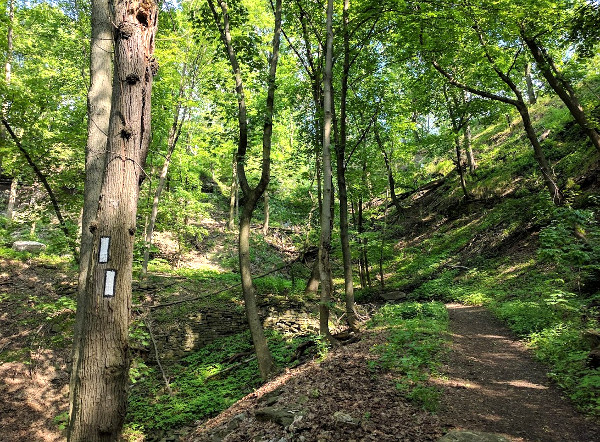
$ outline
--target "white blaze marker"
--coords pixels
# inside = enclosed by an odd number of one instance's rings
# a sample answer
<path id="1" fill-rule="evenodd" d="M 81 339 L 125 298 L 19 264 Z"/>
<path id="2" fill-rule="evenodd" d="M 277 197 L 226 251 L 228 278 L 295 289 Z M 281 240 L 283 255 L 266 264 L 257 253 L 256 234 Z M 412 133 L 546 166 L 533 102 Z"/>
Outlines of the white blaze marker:
<path id="1" fill-rule="evenodd" d="M 116 270 L 106 270 L 105 277 L 104 297 L 113 297 L 114 295 L 114 288 L 116 276 Z"/>
<path id="2" fill-rule="evenodd" d="M 109 253 L 110 237 L 102 237 L 101 236 L 100 241 L 99 263 L 107 263 L 108 261 Z"/>

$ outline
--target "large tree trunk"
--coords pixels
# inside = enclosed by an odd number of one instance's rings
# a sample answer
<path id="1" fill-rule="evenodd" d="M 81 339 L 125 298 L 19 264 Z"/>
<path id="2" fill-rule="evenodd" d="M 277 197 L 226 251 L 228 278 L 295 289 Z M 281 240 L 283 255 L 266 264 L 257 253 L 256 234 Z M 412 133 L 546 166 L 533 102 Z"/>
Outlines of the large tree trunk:
<path id="1" fill-rule="evenodd" d="M 96 218 L 89 226 L 93 234 L 92 247 L 84 297 L 87 301 L 78 310 L 80 337 L 75 343 L 79 357 L 72 371 L 72 398 L 68 437 L 69 441 L 116 441 L 120 437 L 126 411 L 129 367 L 128 332 L 131 303 L 132 262 L 138 197 L 150 136 L 150 118 L 152 78 L 158 68 L 153 56 L 158 10 L 156 3 L 144 2 L 120 1 L 113 4 L 111 21 L 114 26 L 114 67 L 111 115 L 108 136 L 108 153 Z"/>
<path id="2" fill-rule="evenodd" d="M 92 302 L 86 294 L 86 283 L 90 261 L 93 237 L 90 227 L 92 220 L 96 217 L 106 161 L 107 137 L 109 127 L 112 95 L 112 55 L 113 38 L 109 4 L 109 0 L 92 0 L 91 5 L 90 75 L 90 83 L 87 99 L 88 123 L 87 128 L 88 136 L 86 146 L 84 197 L 81 220 L 81 237 L 76 318 L 73 341 L 72 367 L 78 367 L 80 358 L 79 350 L 81 346 L 81 328 L 84 322 L 83 312 L 90 310 L 88 305 Z M 70 415 L 73 415 L 73 410 L 76 374 L 74 369 L 71 376 L 70 393 Z"/>
<path id="3" fill-rule="evenodd" d="M 258 316 L 255 291 L 251 276 L 249 244 L 250 228 L 250 222 L 258 201 L 267 188 L 270 178 L 270 158 L 273 123 L 273 116 L 276 72 L 279 54 L 281 27 L 281 6 L 282 0 L 276 0 L 275 9 L 275 25 L 272 46 L 272 53 L 269 63 L 268 85 L 263 132 L 263 150 L 260 181 L 254 189 L 249 186 L 245 169 L 245 163 L 248 144 L 247 112 L 243 82 L 240 68 L 232 42 L 227 4 L 224 0 L 220 1 L 221 17 L 218 13 L 213 0 L 207 0 L 222 41 L 227 52 L 235 79 L 236 91 L 238 102 L 238 124 L 239 130 L 238 149 L 236 154 L 238 179 L 244 196 L 244 203 L 240 219 L 239 244 L 239 253 L 240 269 L 246 313 L 257 357 L 261 378 L 265 380 L 273 375 L 276 370 L 276 365 L 268 348 L 262 325 Z"/>
<path id="4" fill-rule="evenodd" d="M 352 270 L 352 259 L 349 238 L 348 206 L 347 189 L 345 174 L 345 156 L 347 140 L 347 103 L 348 81 L 350 65 L 349 30 L 348 31 L 349 11 L 349 0 L 344 0 L 343 13 L 343 25 L 344 57 L 342 77 L 342 82 L 340 94 L 340 143 L 335 145 L 337 159 L 336 163 L 337 169 L 338 197 L 340 205 L 339 213 L 340 221 L 340 234 L 344 274 L 346 318 L 349 327 L 354 330 L 358 330 L 358 321 L 355 309 L 354 300 L 354 290 Z"/>
<path id="5" fill-rule="evenodd" d="M 333 0 L 327 0 L 326 34 L 326 44 L 324 78 L 324 115 L 322 151 L 323 183 L 323 192 L 321 218 L 320 256 L 319 255 L 321 283 L 320 312 L 320 334 L 328 339 L 332 339 L 329 328 L 329 306 L 333 289 L 332 284 L 330 260 L 331 246 L 331 229 L 332 179 L 331 157 L 330 152 L 332 121 L 332 94 L 333 38 L 332 22 L 333 12 Z"/>
<path id="6" fill-rule="evenodd" d="M 522 27 L 521 34 L 523 39 L 529 48 L 542 74 L 552 88 L 557 94 L 566 106 L 577 123 L 588 137 L 596 149 L 600 152 L 600 135 L 596 129 L 590 123 L 578 98 L 569 82 L 561 75 L 550 56 L 540 44 L 533 38 L 528 36 Z"/>

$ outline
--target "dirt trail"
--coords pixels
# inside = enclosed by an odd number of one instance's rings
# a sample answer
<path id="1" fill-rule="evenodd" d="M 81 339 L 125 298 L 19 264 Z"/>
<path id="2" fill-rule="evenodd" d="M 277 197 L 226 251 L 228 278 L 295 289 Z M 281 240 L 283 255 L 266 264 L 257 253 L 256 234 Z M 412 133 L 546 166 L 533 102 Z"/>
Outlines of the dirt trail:
<path id="1" fill-rule="evenodd" d="M 571 403 L 562 397 L 560 390 L 549 381 L 544 367 L 532 359 L 530 352 L 521 344 L 510 337 L 510 332 L 484 308 L 449 303 L 450 327 L 452 338 L 452 348 L 445 367 L 446 379 L 440 381 L 445 390 L 438 415 L 445 426 L 482 431 L 500 433 L 514 441 L 600 441 L 600 429 L 576 411 Z"/>

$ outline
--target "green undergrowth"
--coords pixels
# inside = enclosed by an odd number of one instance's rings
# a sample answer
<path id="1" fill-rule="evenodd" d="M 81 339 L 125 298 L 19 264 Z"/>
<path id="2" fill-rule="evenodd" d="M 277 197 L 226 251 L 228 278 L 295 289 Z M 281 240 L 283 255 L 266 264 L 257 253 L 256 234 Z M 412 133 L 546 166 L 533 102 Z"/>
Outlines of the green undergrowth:
<path id="1" fill-rule="evenodd" d="M 384 305 L 369 323 L 369 327 L 386 329 L 388 334 L 386 343 L 375 346 L 372 350 L 380 357 L 372 364 L 372 368 L 382 368 L 394 372 L 397 376 L 396 387 L 408 399 L 417 403 L 427 410 L 433 411 L 437 408 L 440 393 L 437 388 L 428 384 L 430 376 L 435 375 L 440 366 L 440 359 L 444 349 L 448 322 L 448 315 L 445 306 L 440 302 L 408 302 L 404 303 Z"/>
<path id="2" fill-rule="evenodd" d="M 173 395 L 168 393 L 158 367 L 138 359 L 132 364 L 131 375 L 133 384 L 129 397 L 129 401 L 127 433 L 133 437 L 177 428 L 216 415 L 259 386 L 261 382 L 249 332 L 245 332 L 221 339 L 187 356 L 174 365 L 166 368 Z M 290 341 L 275 332 L 266 330 L 269 346 L 274 358 L 279 367 L 289 366 L 296 348 L 308 338 L 296 338 Z M 236 355 L 235 361 L 229 362 Z"/>

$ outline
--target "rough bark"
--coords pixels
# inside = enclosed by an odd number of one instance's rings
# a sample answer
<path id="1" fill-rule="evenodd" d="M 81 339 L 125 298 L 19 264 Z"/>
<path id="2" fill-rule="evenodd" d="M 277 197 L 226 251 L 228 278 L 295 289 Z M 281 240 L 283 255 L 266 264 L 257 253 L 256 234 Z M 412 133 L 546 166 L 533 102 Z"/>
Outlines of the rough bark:
<path id="1" fill-rule="evenodd" d="M 331 228 L 332 180 L 331 156 L 330 151 L 332 123 L 332 94 L 333 38 L 332 22 L 333 12 L 333 0 L 327 0 L 326 41 L 324 79 L 324 112 L 322 154 L 323 180 L 323 191 L 321 219 L 320 253 L 319 260 L 320 264 L 321 290 L 319 315 L 320 319 L 320 334 L 326 338 L 331 339 L 329 327 L 329 306 L 332 296 L 332 284 L 330 260 L 331 244 Z"/>
<path id="2" fill-rule="evenodd" d="M 345 301 L 346 320 L 350 328 L 354 330 L 358 329 L 358 321 L 354 303 L 354 290 L 352 270 L 352 260 L 349 237 L 348 206 L 347 189 L 345 173 L 346 169 L 346 148 L 348 135 L 347 130 L 347 104 L 348 82 L 350 67 L 350 57 L 349 34 L 348 24 L 349 20 L 349 0 L 344 0 L 343 11 L 343 40 L 344 52 L 340 96 L 340 142 L 335 144 L 338 192 L 340 228 L 340 235 L 344 275 Z"/>
<path id="3" fill-rule="evenodd" d="M 530 105 L 533 105 L 537 103 L 537 99 L 534 88 L 531 73 L 531 63 L 527 62 L 525 66 L 525 77 L 527 89 L 528 100 Z"/>
<path id="4" fill-rule="evenodd" d="M 69 441 L 116 441 L 120 437 L 126 411 L 129 367 L 128 332 L 131 303 L 132 262 L 138 197 L 149 141 L 152 78 L 158 68 L 153 56 L 158 13 L 157 4 L 152 2 L 119 1 L 112 4 L 111 22 L 114 26 L 114 61 L 113 90 L 108 138 L 107 158 L 96 217 L 89 226 L 93 236 L 92 247 L 84 297 L 89 301 L 78 307 L 80 338 L 77 342 L 79 358 L 72 371 L 72 399 L 68 435 Z"/>
<path id="5" fill-rule="evenodd" d="M 272 46 L 272 52 L 269 63 L 268 85 L 263 132 L 261 177 L 255 189 L 250 187 L 247 178 L 245 168 L 245 158 L 248 146 L 247 112 L 243 82 L 239 63 L 232 42 L 227 2 L 220 0 L 221 15 L 217 10 L 213 0 L 207 0 L 228 56 L 235 80 L 238 103 L 238 124 L 239 130 L 238 149 L 236 154 L 238 179 L 244 196 L 244 202 L 240 219 L 240 229 L 238 238 L 240 270 L 245 307 L 247 317 L 257 357 L 261 378 L 266 379 L 272 376 L 276 370 L 276 365 L 268 348 L 262 325 L 258 316 L 255 289 L 251 276 L 249 242 L 250 232 L 250 222 L 258 201 L 267 188 L 270 178 L 270 160 L 276 73 L 279 54 L 281 27 L 281 6 L 282 0 L 276 0 L 275 9 L 275 25 Z"/>
<path id="6" fill-rule="evenodd" d="M 81 219 L 80 259 L 79 264 L 77 305 L 72 360 L 73 367 L 78 367 L 80 357 L 79 353 L 82 327 L 84 319 L 83 312 L 89 310 L 87 305 L 91 302 L 85 291 L 91 252 L 93 236 L 89 226 L 96 216 L 106 160 L 107 136 L 109 127 L 112 92 L 112 42 L 113 38 L 109 4 L 109 0 L 92 0 L 91 5 L 90 73 L 90 82 L 87 98 L 87 107 L 88 117 L 85 167 L 84 196 Z M 74 400 L 73 394 L 76 390 L 74 384 L 76 377 L 72 372 L 70 390 L 70 416 Z"/>
<path id="7" fill-rule="evenodd" d="M 84 292 L 92 244 L 92 235 L 89 228 L 90 224 L 96 215 L 106 159 L 106 149 L 110 115 L 112 91 L 112 28 L 110 17 L 109 0 L 92 0 L 91 5 L 90 75 L 90 84 L 87 97 L 87 109 L 88 115 L 85 172 L 81 243 L 80 247 L 79 294 Z M 80 298 L 77 302 L 84 302 Z"/>
<path id="8" fill-rule="evenodd" d="M 581 104 L 570 83 L 561 74 L 556 67 L 552 59 L 545 49 L 539 44 L 535 38 L 527 35 L 525 29 L 521 28 L 521 35 L 533 56 L 542 74 L 549 84 L 566 106 L 577 123 L 590 140 L 596 149 L 600 152 L 600 135 L 596 129 L 589 121 Z"/>

